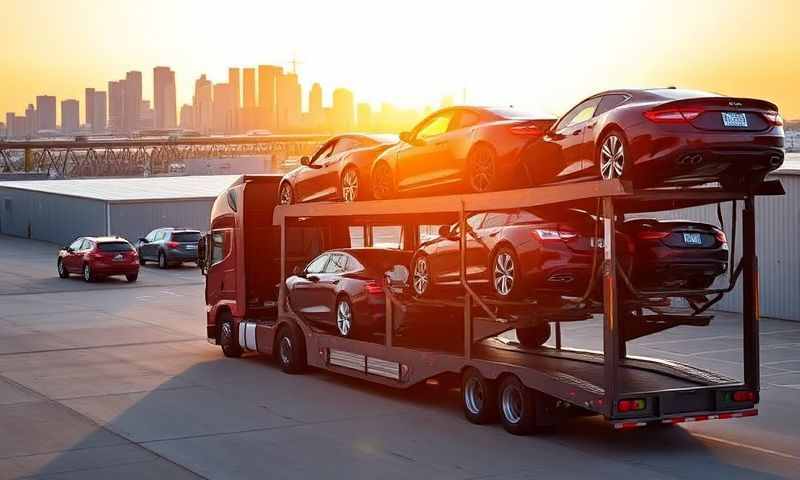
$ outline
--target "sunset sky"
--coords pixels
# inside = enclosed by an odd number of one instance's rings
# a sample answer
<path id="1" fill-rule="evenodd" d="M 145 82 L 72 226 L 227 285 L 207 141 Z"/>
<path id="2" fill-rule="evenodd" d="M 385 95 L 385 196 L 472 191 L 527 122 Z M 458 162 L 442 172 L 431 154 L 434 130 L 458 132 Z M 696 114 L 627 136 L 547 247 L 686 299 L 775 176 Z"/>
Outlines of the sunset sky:
<path id="1" fill-rule="evenodd" d="M 0 0 L 3 21 L 0 36 L 0 112 L 22 112 L 38 93 L 82 100 L 85 86 L 106 90 L 108 80 L 123 78 L 128 69 L 144 72 L 144 98 L 152 99 L 152 67 L 162 64 L 176 71 L 179 104 L 191 102 L 194 78 L 205 72 L 213 81 L 225 81 L 228 66 L 282 65 L 285 69 L 296 55 L 304 99 L 312 82 L 322 83 L 327 104 L 333 88 L 344 86 L 354 91 L 357 101 L 387 102 L 406 107 L 436 106 L 444 95 L 452 95 L 459 103 L 466 88 L 468 103 L 504 105 L 561 113 L 582 97 L 607 88 L 674 85 L 740 96 L 754 96 L 776 102 L 786 118 L 800 118 L 800 1 L 622 1 L 618 2 L 458 1 L 448 2 L 266 1 L 89 0 Z"/>

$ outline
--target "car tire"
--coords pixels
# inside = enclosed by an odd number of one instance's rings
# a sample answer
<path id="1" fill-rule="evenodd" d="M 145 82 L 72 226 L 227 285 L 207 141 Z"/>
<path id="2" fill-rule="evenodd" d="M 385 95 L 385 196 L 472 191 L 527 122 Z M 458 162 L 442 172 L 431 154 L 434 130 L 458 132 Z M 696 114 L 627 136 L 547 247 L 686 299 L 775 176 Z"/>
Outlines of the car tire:
<path id="1" fill-rule="evenodd" d="M 536 399 L 534 391 L 524 386 L 516 376 L 508 375 L 500 383 L 497 400 L 499 417 L 505 430 L 515 435 L 527 435 L 533 433 L 536 429 Z"/>
<path id="2" fill-rule="evenodd" d="M 146 261 L 140 250 L 137 250 L 139 265 L 142 266 L 146 265 Z"/>
<path id="3" fill-rule="evenodd" d="M 235 331 L 232 319 L 229 316 L 229 314 L 223 314 L 219 329 L 219 343 L 224 355 L 230 358 L 238 358 L 243 354 L 242 349 L 238 342 L 238 339 L 234 332 Z"/>
<path id="4" fill-rule="evenodd" d="M 521 266 L 514 250 L 509 245 L 501 245 L 493 253 L 488 274 L 489 274 L 490 289 L 497 298 L 504 299 L 515 299 L 519 298 L 524 288 L 522 284 Z"/>
<path id="5" fill-rule="evenodd" d="M 344 171 L 341 177 L 340 186 L 340 196 L 342 201 L 347 202 L 354 202 L 359 200 L 360 186 L 361 188 L 358 170 L 354 167 L 347 167 Z"/>
<path id="6" fill-rule="evenodd" d="M 539 347 L 548 341 L 551 335 L 550 323 L 544 323 L 542 324 L 530 327 L 517 328 L 516 333 L 519 344 L 524 347 Z"/>
<path id="7" fill-rule="evenodd" d="M 466 183 L 469 191 L 473 193 L 481 193 L 496 190 L 497 186 L 497 175 L 496 154 L 493 148 L 486 144 L 478 144 L 473 147 L 468 156 L 467 161 Z"/>
<path id="8" fill-rule="evenodd" d="M 395 197 L 394 176 L 391 167 L 385 162 L 379 162 L 373 170 L 371 182 L 373 198 L 377 200 L 383 200 Z"/>
<path id="9" fill-rule="evenodd" d="M 126 279 L 129 283 L 133 283 L 137 281 L 138 277 L 138 271 L 137 273 L 129 274 L 127 274 L 125 275 Z"/>
<path id="10" fill-rule="evenodd" d="M 346 296 L 342 295 L 337 299 L 335 311 L 336 319 L 335 317 L 337 331 L 338 335 L 342 337 L 351 338 L 355 337 L 354 331 L 356 330 L 354 320 L 354 313 L 352 303 Z"/>
<path id="11" fill-rule="evenodd" d="M 158 262 L 159 268 L 164 269 L 165 269 L 169 268 L 169 264 L 167 260 L 166 256 L 164 252 L 159 252 L 158 258 Z"/>
<path id="12" fill-rule="evenodd" d="M 431 282 L 430 261 L 428 255 L 423 254 L 419 254 L 412 260 L 412 287 L 414 295 L 419 298 L 425 297 L 431 290 Z"/>
<path id="13" fill-rule="evenodd" d="M 83 265 L 82 274 L 83 280 L 88 283 L 94 282 L 96 279 L 95 275 L 90 265 L 91 264 L 86 263 Z"/>
<path id="14" fill-rule="evenodd" d="M 463 408 L 465 418 L 471 423 L 476 424 L 487 424 L 496 421 L 497 417 L 497 402 L 496 382 L 492 380 L 484 378 L 477 369 L 469 367 L 465 370 L 462 376 L 462 384 L 461 388 Z"/>
<path id="15" fill-rule="evenodd" d="M 306 367 L 306 356 L 304 339 L 298 327 L 291 325 L 284 325 L 280 329 L 276 338 L 274 354 L 282 371 L 288 374 L 298 374 L 303 372 Z"/>
<path id="16" fill-rule="evenodd" d="M 617 129 L 613 129 L 603 135 L 597 150 L 597 156 L 598 172 L 601 179 L 608 180 L 623 178 L 628 178 L 630 175 L 630 160 L 626 158 L 629 151 L 626 139 L 623 132 Z"/>
<path id="17" fill-rule="evenodd" d="M 61 258 L 60 257 L 57 261 L 57 271 L 60 278 L 64 279 L 69 278 L 70 275 L 66 268 L 63 264 L 63 262 Z"/>
<path id="18" fill-rule="evenodd" d="M 294 203 L 294 195 L 292 185 L 288 182 L 283 182 L 280 187 L 279 194 L 279 204 L 284 205 L 288 205 Z"/>

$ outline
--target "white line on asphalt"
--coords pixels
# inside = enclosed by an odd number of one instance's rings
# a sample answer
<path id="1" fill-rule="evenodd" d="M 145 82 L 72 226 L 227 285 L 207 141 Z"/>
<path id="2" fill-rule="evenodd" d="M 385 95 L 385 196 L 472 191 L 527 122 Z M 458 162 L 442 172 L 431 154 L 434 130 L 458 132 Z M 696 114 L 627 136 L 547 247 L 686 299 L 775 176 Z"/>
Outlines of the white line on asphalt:
<path id="1" fill-rule="evenodd" d="M 732 441 L 708 435 L 690 432 L 692 436 L 736 447 L 744 448 L 785 458 L 793 460 L 800 461 L 800 457 L 790 454 L 778 451 Z"/>

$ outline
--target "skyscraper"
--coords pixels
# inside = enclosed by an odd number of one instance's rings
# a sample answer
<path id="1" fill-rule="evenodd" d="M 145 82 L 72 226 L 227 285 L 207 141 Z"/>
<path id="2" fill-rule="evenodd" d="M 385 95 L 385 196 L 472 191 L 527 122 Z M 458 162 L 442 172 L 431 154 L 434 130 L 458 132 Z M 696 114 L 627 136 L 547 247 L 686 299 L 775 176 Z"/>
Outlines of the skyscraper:
<path id="1" fill-rule="evenodd" d="M 129 71 L 126 75 L 125 82 L 123 130 L 130 132 L 139 129 L 140 112 L 142 97 L 142 76 L 141 72 L 135 71 Z"/>
<path id="2" fill-rule="evenodd" d="M 230 87 L 232 98 L 232 103 L 233 107 L 237 110 L 241 107 L 241 95 L 240 82 L 241 68 L 230 67 L 228 71 L 228 84 Z"/>
<path id="3" fill-rule="evenodd" d="M 107 127 L 107 97 L 105 91 L 95 91 L 93 97 L 93 104 L 94 116 L 91 122 L 93 131 L 104 131 Z"/>
<path id="4" fill-rule="evenodd" d="M 297 75 L 292 72 L 277 76 L 276 101 L 277 122 L 275 126 L 276 129 L 285 131 L 297 127 L 300 119 L 301 103 L 301 91 Z"/>
<path id="5" fill-rule="evenodd" d="M 91 125 L 94 115 L 94 102 L 95 92 L 94 88 L 85 88 L 85 103 L 84 101 L 85 108 L 85 124 Z M 94 129 L 93 124 L 91 129 Z"/>
<path id="6" fill-rule="evenodd" d="M 258 66 L 258 83 L 259 89 L 258 93 L 259 99 L 259 110 L 257 126 L 261 128 L 274 128 L 276 124 L 276 91 L 278 82 L 278 78 L 282 75 L 282 68 L 277 66 L 265 65 Z"/>
<path id="7" fill-rule="evenodd" d="M 180 128 L 188 130 L 194 128 L 194 117 L 193 107 L 187 104 L 183 104 L 180 110 L 180 122 L 179 124 Z"/>
<path id="8" fill-rule="evenodd" d="M 246 109 L 256 107 L 256 93 L 255 70 L 254 68 L 243 68 L 243 107 Z"/>
<path id="9" fill-rule="evenodd" d="M 119 81 L 108 81 L 108 126 L 113 131 L 120 131 L 123 129 L 124 121 L 124 91 L 125 83 L 124 79 Z"/>
<path id="10" fill-rule="evenodd" d="M 35 136 L 36 131 L 38 130 L 37 112 L 33 104 L 29 104 L 25 112 L 24 129 L 24 134 L 20 136 Z"/>
<path id="11" fill-rule="evenodd" d="M 354 118 L 354 97 L 350 90 L 343 88 L 337 88 L 333 93 L 332 115 L 333 117 L 333 130 L 339 132 L 352 131 Z"/>
<path id="12" fill-rule="evenodd" d="M 61 102 L 61 130 L 65 133 L 71 133 L 80 129 L 80 116 L 79 101 L 74 99 L 66 99 Z"/>
<path id="13" fill-rule="evenodd" d="M 41 95 L 36 97 L 36 112 L 37 119 L 36 126 L 36 130 L 56 130 L 56 96 Z"/>
<path id="14" fill-rule="evenodd" d="M 169 67 L 156 67 L 153 69 L 154 87 L 154 127 L 158 129 L 171 128 L 176 128 L 176 97 L 175 74 Z"/>
<path id="15" fill-rule="evenodd" d="M 365 102 L 357 104 L 357 129 L 362 132 L 367 132 L 373 130 L 372 115 L 372 110 L 370 104 Z"/>
<path id="16" fill-rule="evenodd" d="M 308 119 L 309 127 L 316 130 L 320 130 L 321 129 L 326 130 L 325 119 L 325 115 L 322 104 L 322 89 L 319 83 L 314 83 L 310 89 L 308 101 L 309 111 Z"/>
<path id="17" fill-rule="evenodd" d="M 214 133 L 232 133 L 234 125 L 234 111 L 232 107 L 233 101 L 233 90 L 229 84 L 225 83 L 213 85 L 213 129 Z"/>
<path id="18" fill-rule="evenodd" d="M 195 81 L 195 91 L 193 103 L 194 125 L 194 129 L 202 133 L 208 133 L 212 127 L 212 110 L 213 106 L 212 97 L 212 83 L 207 79 L 205 74 L 202 74 L 200 78 Z"/>

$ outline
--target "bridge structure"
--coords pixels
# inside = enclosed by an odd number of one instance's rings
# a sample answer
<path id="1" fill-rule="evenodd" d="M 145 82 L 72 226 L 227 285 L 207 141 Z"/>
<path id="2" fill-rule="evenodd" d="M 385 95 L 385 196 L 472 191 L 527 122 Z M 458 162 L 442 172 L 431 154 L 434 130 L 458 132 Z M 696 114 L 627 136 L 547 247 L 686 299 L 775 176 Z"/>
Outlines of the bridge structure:
<path id="1" fill-rule="evenodd" d="M 168 173 L 172 164 L 199 159 L 270 155 L 275 171 L 280 171 L 296 157 L 313 153 L 331 135 L 317 134 L 297 134 L 292 135 L 180 137 L 124 138 L 111 138 L 107 139 L 89 138 L 12 141 L 0 141 L 0 172 L 11 173 L 21 172 L 38 173 L 60 178 L 98 176 L 130 176 Z"/>

